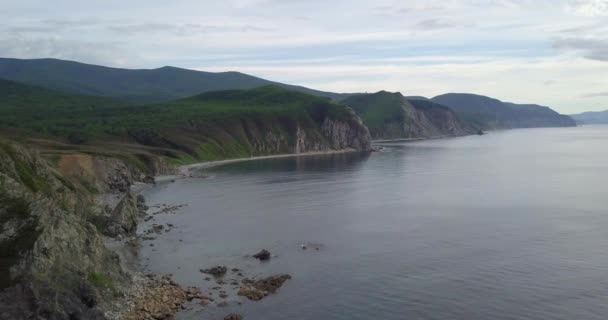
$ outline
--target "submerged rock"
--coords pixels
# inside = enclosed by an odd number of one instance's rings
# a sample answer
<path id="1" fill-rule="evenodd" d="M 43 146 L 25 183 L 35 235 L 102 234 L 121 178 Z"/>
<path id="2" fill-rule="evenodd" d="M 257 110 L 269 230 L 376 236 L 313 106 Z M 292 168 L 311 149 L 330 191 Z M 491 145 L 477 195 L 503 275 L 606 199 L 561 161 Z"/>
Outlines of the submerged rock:
<path id="1" fill-rule="evenodd" d="M 253 255 L 253 257 L 260 260 L 261 261 L 265 261 L 270 259 L 271 257 L 271 255 L 269 251 L 265 249 L 262 249 L 261 251 Z"/>
<path id="2" fill-rule="evenodd" d="M 220 277 L 225 275 L 227 271 L 228 270 L 226 266 L 217 266 L 207 269 L 201 269 L 200 272 L 212 275 L 216 277 Z"/>
<path id="3" fill-rule="evenodd" d="M 242 281 L 243 286 L 239 290 L 237 294 L 240 296 L 248 297 L 247 298 L 254 301 L 258 301 L 270 294 L 274 294 L 287 280 L 293 278 L 287 274 L 282 274 L 268 277 L 260 280 L 244 279 Z"/>

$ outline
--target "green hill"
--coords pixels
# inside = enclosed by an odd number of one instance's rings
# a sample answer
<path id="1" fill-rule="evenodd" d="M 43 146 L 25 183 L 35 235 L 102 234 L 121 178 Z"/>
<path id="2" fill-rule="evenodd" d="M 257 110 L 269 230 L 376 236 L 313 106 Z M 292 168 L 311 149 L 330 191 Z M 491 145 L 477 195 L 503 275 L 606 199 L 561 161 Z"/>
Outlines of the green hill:
<path id="1" fill-rule="evenodd" d="M 503 102 L 499 100 L 483 96 L 473 94 L 453 93 L 448 93 L 430 99 L 433 101 L 449 107 L 456 112 L 464 119 L 486 129 L 532 128 L 533 127 L 555 127 L 576 126 L 575 122 L 570 117 L 557 113 L 548 107 L 531 104 L 518 104 Z"/>
<path id="2" fill-rule="evenodd" d="M 218 73 L 206 72 L 170 67 L 164 67 L 156 69 L 139 69 L 141 70 L 113 68 L 54 59 L 34 59 L 28 60 L 4 58 L 0 58 L 0 78 L 38 86 L 69 93 L 85 95 L 104 96 L 139 102 L 162 102 L 186 97 L 205 92 L 232 89 L 250 89 L 266 85 L 274 85 L 314 95 L 339 99 L 345 95 L 314 90 L 303 87 L 284 84 L 263 79 L 237 72 L 222 72 Z"/>
<path id="3" fill-rule="evenodd" d="M 369 149 L 369 140 L 367 130 L 351 110 L 328 99 L 288 90 L 275 86 L 267 86 L 249 90 L 237 90 L 210 92 L 187 98 L 158 104 L 134 105 L 106 98 L 67 94 L 8 81 L 0 81 L 0 127 L 5 130 L 17 130 L 55 139 L 97 152 L 136 149 L 159 155 L 168 156 L 180 162 L 240 157 L 280 153 L 293 153 L 345 149 Z M 337 133 L 339 125 L 347 129 Z M 106 148 L 99 148 L 110 143 L 114 144 Z M 124 144 L 124 148 L 118 148 L 119 143 Z"/>
<path id="4" fill-rule="evenodd" d="M 408 100 L 399 93 L 392 93 L 383 91 L 372 94 L 360 94 L 351 96 L 342 101 L 353 109 L 360 116 L 369 129 L 373 139 L 428 138 L 471 134 L 477 132 L 474 128 L 464 123 L 448 108 L 426 100 Z"/>

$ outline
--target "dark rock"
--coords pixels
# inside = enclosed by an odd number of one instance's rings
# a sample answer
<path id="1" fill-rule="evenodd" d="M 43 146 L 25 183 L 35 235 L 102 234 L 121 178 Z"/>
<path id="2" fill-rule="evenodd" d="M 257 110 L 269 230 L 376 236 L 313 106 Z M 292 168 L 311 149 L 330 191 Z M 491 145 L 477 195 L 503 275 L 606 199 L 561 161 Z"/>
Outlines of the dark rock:
<path id="1" fill-rule="evenodd" d="M 237 294 L 241 296 L 244 296 L 253 301 L 257 301 L 262 299 L 269 294 L 275 293 L 284 283 L 286 280 L 291 279 L 291 275 L 284 274 L 282 275 L 277 275 L 258 280 L 246 279 L 241 280 L 243 285 L 239 290 Z"/>
<path id="2" fill-rule="evenodd" d="M 155 178 L 152 176 L 145 176 L 142 180 L 142 182 L 150 184 L 156 184 Z"/>
<path id="3" fill-rule="evenodd" d="M 95 307 L 97 304 L 97 297 L 95 291 L 90 285 L 86 283 L 82 283 L 79 289 L 79 295 L 82 302 L 84 304 L 88 307 L 91 308 Z"/>
<path id="4" fill-rule="evenodd" d="M 224 320 L 241 320 L 244 318 L 241 315 L 237 314 L 229 314 L 224 317 Z"/>
<path id="5" fill-rule="evenodd" d="M 271 255 L 269 251 L 265 249 L 262 249 L 261 251 L 253 255 L 253 257 L 260 260 L 261 261 L 265 261 L 270 259 Z"/>
<path id="6" fill-rule="evenodd" d="M 223 266 L 217 266 L 207 269 L 201 269 L 200 272 L 207 274 L 213 275 L 215 277 L 220 277 L 225 275 L 227 271 L 227 267 Z"/>

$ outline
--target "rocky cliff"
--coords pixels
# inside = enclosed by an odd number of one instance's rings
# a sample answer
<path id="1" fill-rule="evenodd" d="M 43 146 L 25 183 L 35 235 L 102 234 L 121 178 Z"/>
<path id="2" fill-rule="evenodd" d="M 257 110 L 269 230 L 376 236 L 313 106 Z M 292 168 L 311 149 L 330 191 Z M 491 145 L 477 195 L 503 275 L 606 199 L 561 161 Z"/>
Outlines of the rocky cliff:
<path id="1" fill-rule="evenodd" d="M 374 139 L 430 138 L 448 136 L 458 136 L 478 133 L 477 129 L 470 125 L 461 121 L 457 115 L 447 108 L 438 104 L 422 100 L 408 100 L 399 93 L 393 93 L 382 91 L 374 94 L 357 95 L 347 98 L 343 102 L 352 107 L 368 127 Z"/>
<path id="2" fill-rule="evenodd" d="M 0 234 L 1 266 L 0 318 L 5 319 L 90 319 L 103 318 L 97 307 L 100 297 L 113 295 L 117 289 L 112 283 L 124 283 L 128 278 L 116 262 L 117 257 L 105 248 L 99 232 L 86 218 L 94 213 L 88 211 L 88 198 L 78 190 L 78 186 L 65 179 L 36 153 L 11 143 L 2 142 L 0 153 L 0 215 L 2 226 Z"/>
<path id="3" fill-rule="evenodd" d="M 159 150 L 167 156 L 185 163 L 212 160 L 279 154 L 345 150 L 358 151 L 366 151 L 371 149 L 371 139 L 369 131 L 356 114 L 348 108 L 340 107 L 341 115 L 334 115 L 329 109 L 316 113 L 316 117 L 273 116 L 226 119 L 212 121 L 194 120 L 178 127 L 158 129 L 132 130 L 129 134 L 134 143 Z"/>
<path id="4" fill-rule="evenodd" d="M 112 308 L 112 302 L 123 296 L 128 289 L 131 279 L 130 274 L 121 268 L 119 257 L 104 246 L 103 235 L 134 234 L 143 204 L 129 191 L 130 184 L 145 173 L 112 158 L 84 155 L 62 155 L 56 165 L 44 159 L 36 152 L 14 143 L 2 140 L 0 146 L 0 319 L 106 319 L 104 313 Z"/>

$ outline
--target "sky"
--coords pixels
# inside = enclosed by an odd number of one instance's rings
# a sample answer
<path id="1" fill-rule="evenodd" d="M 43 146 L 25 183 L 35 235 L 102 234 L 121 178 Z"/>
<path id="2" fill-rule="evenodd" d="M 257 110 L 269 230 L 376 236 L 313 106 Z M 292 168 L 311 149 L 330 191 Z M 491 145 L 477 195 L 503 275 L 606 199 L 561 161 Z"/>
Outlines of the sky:
<path id="1" fill-rule="evenodd" d="M 168 65 L 206 71 L 238 71 L 280 82 L 302 85 L 321 90 L 340 92 L 398 91 L 406 95 L 433 96 L 449 92 L 477 93 L 516 103 L 536 103 L 550 106 L 563 114 L 608 109 L 608 0 L 366 0 L 224 0 L 220 1 L 196 0 L 119 0 L 92 1 L 58 0 L 0 0 L 0 56 L 18 58 L 57 58 L 124 68 L 154 68 Z"/>

